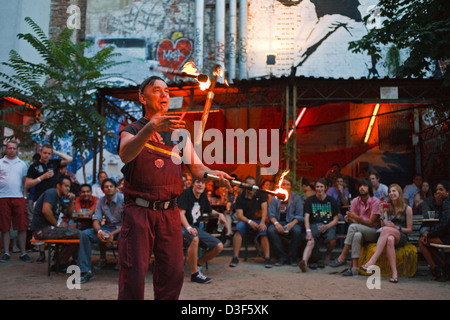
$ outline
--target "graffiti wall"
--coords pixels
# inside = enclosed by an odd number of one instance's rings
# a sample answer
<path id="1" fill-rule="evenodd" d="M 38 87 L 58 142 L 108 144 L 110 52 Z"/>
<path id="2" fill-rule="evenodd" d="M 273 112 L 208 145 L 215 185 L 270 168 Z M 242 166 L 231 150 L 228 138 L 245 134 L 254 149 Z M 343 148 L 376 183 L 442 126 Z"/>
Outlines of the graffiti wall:
<path id="1" fill-rule="evenodd" d="M 276 0 L 271 1 L 263 0 L 249 0 L 248 39 L 248 77 L 255 77 L 266 76 L 270 74 L 279 76 L 291 74 L 291 68 L 295 67 L 297 76 L 319 77 L 332 78 L 367 77 L 373 75 L 386 76 L 382 63 L 378 63 L 365 54 L 355 54 L 348 51 L 348 43 L 359 39 L 368 32 L 361 19 L 371 12 L 377 24 L 375 5 L 378 1 L 370 0 L 300 0 L 296 1 Z M 267 58 L 268 54 L 275 55 L 276 59 L 275 64 L 270 63 Z"/>

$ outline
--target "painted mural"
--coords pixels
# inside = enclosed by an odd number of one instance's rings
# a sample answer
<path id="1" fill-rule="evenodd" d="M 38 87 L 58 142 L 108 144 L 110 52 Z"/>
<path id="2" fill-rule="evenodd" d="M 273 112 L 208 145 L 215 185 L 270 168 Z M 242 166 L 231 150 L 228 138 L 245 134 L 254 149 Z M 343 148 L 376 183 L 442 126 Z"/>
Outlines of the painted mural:
<path id="1" fill-rule="evenodd" d="M 248 77 L 255 77 L 266 76 L 270 74 L 278 76 L 291 74 L 293 67 L 297 76 L 336 78 L 355 78 L 386 75 L 385 67 L 370 57 L 364 54 L 355 54 L 348 51 L 348 43 L 359 39 L 368 32 L 361 19 L 368 14 L 372 14 L 375 19 L 375 23 L 379 23 L 376 18 L 376 1 L 370 0 L 302 0 L 296 1 L 276 0 L 272 1 L 260 0 L 249 0 L 248 42 Z M 268 53 L 276 55 L 276 61 L 274 65 L 265 64 Z"/>

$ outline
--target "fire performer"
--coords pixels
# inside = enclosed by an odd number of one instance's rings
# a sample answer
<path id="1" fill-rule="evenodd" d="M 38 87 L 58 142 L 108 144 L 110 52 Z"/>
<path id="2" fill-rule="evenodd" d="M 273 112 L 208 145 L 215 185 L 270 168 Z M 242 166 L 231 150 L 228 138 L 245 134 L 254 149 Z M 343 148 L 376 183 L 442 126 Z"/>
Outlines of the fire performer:
<path id="1" fill-rule="evenodd" d="M 119 135 L 119 154 L 125 165 L 122 170 L 125 178 L 124 187 L 125 204 L 119 249 L 120 270 L 119 275 L 119 299 L 144 299 L 145 277 L 152 251 L 155 256 L 153 275 L 154 299 L 178 299 L 184 281 L 184 259 L 180 215 L 177 206 L 177 197 L 183 192 L 182 171 L 182 164 L 176 163 L 171 159 L 181 157 L 171 140 L 171 132 L 184 127 L 185 123 L 176 116 L 165 115 L 168 109 L 170 100 L 168 87 L 163 79 L 154 76 L 144 80 L 139 89 L 139 100 L 143 105 L 144 117 L 124 128 Z M 194 177 L 203 178 L 205 172 L 219 177 L 228 188 L 230 176 L 224 172 L 210 169 L 203 165 L 195 153 L 191 141 L 186 141 L 181 155 Z"/>

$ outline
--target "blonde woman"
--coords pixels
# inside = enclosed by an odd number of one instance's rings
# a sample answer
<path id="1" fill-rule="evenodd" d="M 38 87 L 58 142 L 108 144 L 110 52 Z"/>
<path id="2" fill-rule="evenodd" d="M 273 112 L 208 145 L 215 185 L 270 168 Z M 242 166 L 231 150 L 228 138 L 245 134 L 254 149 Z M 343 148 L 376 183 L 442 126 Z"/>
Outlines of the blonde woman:
<path id="1" fill-rule="evenodd" d="M 375 252 L 366 264 L 360 267 L 366 272 L 370 266 L 374 265 L 386 247 L 386 254 L 389 261 L 392 272 L 392 276 L 389 281 L 393 283 L 398 283 L 398 274 L 396 266 L 396 256 L 395 247 L 400 247 L 405 245 L 408 240 L 408 236 L 406 236 L 412 232 L 412 208 L 404 201 L 402 189 L 398 184 L 393 184 L 389 186 L 388 200 L 389 208 L 383 206 L 383 204 L 380 205 L 381 216 L 381 229 Z"/>

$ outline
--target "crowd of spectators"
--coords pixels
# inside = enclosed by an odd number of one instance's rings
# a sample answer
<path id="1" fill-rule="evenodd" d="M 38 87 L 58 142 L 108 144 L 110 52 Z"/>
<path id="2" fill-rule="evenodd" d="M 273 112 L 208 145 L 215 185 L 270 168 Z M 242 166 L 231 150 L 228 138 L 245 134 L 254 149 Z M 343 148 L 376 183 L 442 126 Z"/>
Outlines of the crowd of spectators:
<path id="1" fill-rule="evenodd" d="M 412 183 L 402 188 L 399 184 L 384 185 L 378 172 L 373 171 L 356 182 L 353 191 L 347 178 L 341 175 L 339 165 L 335 164 L 324 176 L 311 183 L 306 179 L 302 179 L 301 188 L 294 190 L 294 181 L 287 175 L 280 186 L 288 192 L 288 200 L 284 201 L 260 191 L 242 190 L 235 186 L 230 190 L 215 185 L 215 181 L 202 181 L 187 173 L 183 175 L 184 191 L 178 198 L 186 259 L 191 271 L 191 281 L 198 283 L 209 283 L 213 280 L 202 274 L 206 264 L 226 248 L 232 248 L 230 267 L 238 267 L 241 247 L 252 241 L 263 258 L 263 265 L 267 268 L 288 265 L 298 267 L 303 272 L 328 265 L 334 267 L 346 265 L 348 253 L 352 262 L 343 276 L 357 276 L 359 268 L 366 270 L 377 262 L 382 252 L 386 251 L 392 273 L 391 282 L 398 282 L 395 258 L 397 248 L 405 245 L 413 231 L 413 217 L 420 215 L 427 221 L 429 211 L 435 213 L 436 222 L 424 221 L 420 228 L 418 246 L 428 264 L 434 280 L 442 280 L 450 276 L 449 261 L 444 259 L 439 250 L 429 244 L 450 245 L 450 183 L 445 180 L 432 184 L 415 174 Z M 6 145 L 6 154 L 0 162 L 0 230 L 2 234 L 3 250 L 0 263 L 8 263 L 12 253 L 20 252 L 19 259 L 27 263 L 33 262 L 26 250 L 30 238 L 41 240 L 52 238 L 75 238 L 80 240 L 79 244 L 65 244 L 58 263 L 64 267 L 75 263 L 80 267 L 82 284 L 94 277 L 93 269 L 100 270 L 107 264 L 106 249 L 117 244 L 120 233 L 124 199 L 121 189 L 123 180 L 115 181 L 104 171 L 99 172 L 95 184 L 79 183 L 74 174 L 66 170 L 73 157 L 54 151 L 52 146 L 45 144 L 33 158 L 33 163 L 27 168 L 24 162 L 18 158 L 18 143 L 10 140 Z M 376 251 L 364 265 L 358 266 L 361 245 L 376 243 Z M 342 250 L 336 259 L 331 259 L 331 254 L 336 247 L 338 228 L 344 228 L 345 238 Z M 43 241 L 31 250 L 40 251 L 35 263 L 43 263 L 46 259 Z M 261 189 L 273 190 L 276 180 L 267 178 L 259 184 Z M 100 258 L 92 267 L 92 245 L 99 246 Z M 242 181 L 252 185 L 257 185 L 257 179 L 248 175 Z M 325 255 L 321 257 L 319 247 L 325 244 Z M 234 180 L 240 180 L 235 174 Z"/>

